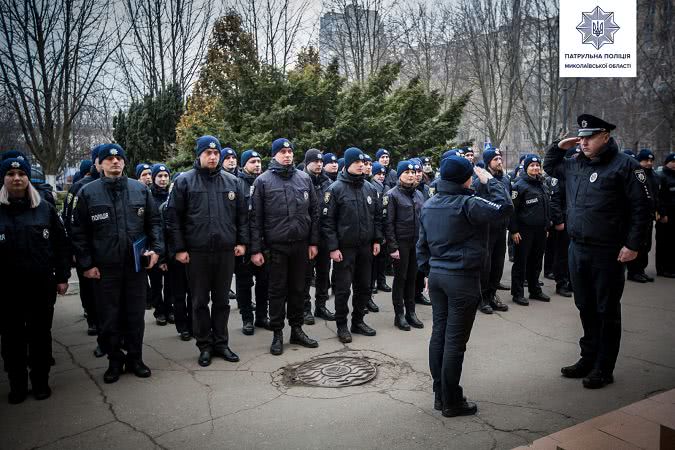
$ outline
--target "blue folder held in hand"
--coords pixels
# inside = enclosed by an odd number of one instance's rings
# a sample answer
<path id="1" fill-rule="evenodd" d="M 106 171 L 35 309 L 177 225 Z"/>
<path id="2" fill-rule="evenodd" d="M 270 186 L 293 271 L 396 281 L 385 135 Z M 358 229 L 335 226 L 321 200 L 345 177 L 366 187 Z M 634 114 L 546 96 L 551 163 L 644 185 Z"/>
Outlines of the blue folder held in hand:
<path id="1" fill-rule="evenodd" d="M 142 263 L 144 254 L 147 249 L 147 240 L 146 236 L 142 236 L 142 237 L 133 242 L 133 250 L 135 266 L 135 270 L 138 274 L 144 268 Z"/>

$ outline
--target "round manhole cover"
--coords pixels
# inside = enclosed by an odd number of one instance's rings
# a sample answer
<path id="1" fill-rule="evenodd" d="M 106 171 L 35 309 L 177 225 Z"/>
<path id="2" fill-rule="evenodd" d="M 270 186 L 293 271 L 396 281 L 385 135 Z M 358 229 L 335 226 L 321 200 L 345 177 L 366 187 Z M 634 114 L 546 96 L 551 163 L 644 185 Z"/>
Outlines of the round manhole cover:
<path id="1" fill-rule="evenodd" d="M 311 385 L 323 387 L 341 387 L 361 385 L 375 378 L 377 371 L 376 367 L 367 360 L 363 358 L 349 357 L 328 357 L 313 360 L 302 364 L 296 370 L 296 376 L 299 381 Z"/>

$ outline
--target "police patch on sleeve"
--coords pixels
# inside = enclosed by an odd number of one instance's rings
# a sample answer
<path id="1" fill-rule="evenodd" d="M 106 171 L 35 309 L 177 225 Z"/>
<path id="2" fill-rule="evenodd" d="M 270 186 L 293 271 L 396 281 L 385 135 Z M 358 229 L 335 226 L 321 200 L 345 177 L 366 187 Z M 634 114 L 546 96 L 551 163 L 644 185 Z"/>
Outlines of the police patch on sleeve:
<path id="1" fill-rule="evenodd" d="M 236 196 L 235 192 L 231 191 L 229 192 L 228 193 L 228 199 L 232 201 L 233 200 L 235 200 Z"/>
<path id="2" fill-rule="evenodd" d="M 328 214 L 328 210 L 327 208 L 323 208 L 323 215 L 327 215 Z"/>
<path id="3" fill-rule="evenodd" d="M 372 198 L 369 196 L 367 196 L 367 202 L 370 206 L 372 203 Z"/>
<path id="4" fill-rule="evenodd" d="M 305 200 L 308 200 L 309 198 L 309 194 L 306 190 L 303 194 Z"/>
<path id="5" fill-rule="evenodd" d="M 429 195 L 430 197 L 435 195 L 436 189 L 433 187 L 429 187 Z"/>
<path id="6" fill-rule="evenodd" d="M 143 217 L 145 211 L 143 207 L 139 207 L 141 208 L 138 208 L 137 214 L 139 217 Z"/>
<path id="7" fill-rule="evenodd" d="M 255 186 L 253 185 L 250 186 L 250 192 L 249 194 L 252 198 L 255 188 Z"/>
<path id="8" fill-rule="evenodd" d="M 324 201 L 326 204 L 329 203 L 331 194 L 329 193 L 331 192 L 326 192 L 324 195 Z"/>
<path id="9" fill-rule="evenodd" d="M 556 186 L 558 183 L 558 179 L 556 178 L 552 178 L 551 180 L 551 184 L 552 186 Z"/>
<path id="10" fill-rule="evenodd" d="M 644 171 L 644 169 L 638 169 L 634 171 L 634 173 L 636 177 L 640 182 L 644 184 L 646 181 L 646 175 Z"/>
<path id="11" fill-rule="evenodd" d="M 514 200 L 516 199 L 518 195 L 518 191 L 514 190 L 513 190 L 511 195 Z"/>
<path id="12" fill-rule="evenodd" d="M 384 195 L 383 198 L 383 206 L 387 206 L 388 204 L 389 199 L 388 195 Z"/>

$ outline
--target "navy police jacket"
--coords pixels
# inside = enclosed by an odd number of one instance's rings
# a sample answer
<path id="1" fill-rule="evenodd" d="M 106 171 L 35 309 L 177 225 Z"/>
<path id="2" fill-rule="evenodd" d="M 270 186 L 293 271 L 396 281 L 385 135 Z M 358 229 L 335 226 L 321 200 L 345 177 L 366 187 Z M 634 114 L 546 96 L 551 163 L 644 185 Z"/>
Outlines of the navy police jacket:
<path id="1" fill-rule="evenodd" d="M 512 196 L 514 208 L 514 212 L 510 222 L 509 229 L 511 233 L 517 233 L 523 228 L 548 228 L 550 225 L 550 192 L 542 177 L 532 178 L 524 172 L 522 174 L 514 184 L 512 190 Z"/>
<path id="2" fill-rule="evenodd" d="M 75 202 L 72 227 L 72 242 L 78 266 L 85 271 L 93 267 L 118 267 L 133 257 L 132 243 L 144 236 L 147 238 L 147 248 L 162 256 L 164 251 L 162 237 L 160 216 L 149 189 L 142 183 L 124 176 L 117 178 L 103 177 L 84 186 L 79 192 Z"/>
<path id="3" fill-rule="evenodd" d="M 477 273 L 481 269 L 487 255 L 487 243 L 490 223 L 502 220 L 513 212 L 513 204 L 502 183 L 492 177 L 486 185 L 480 185 L 481 197 L 475 196 L 473 190 L 465 189 L 457 183 L 441 180 L 436 181 L 436 194 L 426 201 L 422 209 L 419 237 L 417 244 L 417 263 L 420 270 L 425 273 L 446 273 L 450 271 L 469 271 Z"/>
<path id="4" fill-rule="evenodd" d="M 387 192 L 382 199 L 383 211 L 385 226 L 385 235 L 388 246 L 389 254 L 399 249 L 399 242 L 415 242 L 419 234 L 419 227 L 420 213 L 425 200 L 423 194 L 416 187 L 404 188 L 400 184 Z"/>
<path id="5" fill-rule="evenodd" d="M 249 239 L 247 189 L 243 180 L 219 168 L 213 171 L 200 166 L 197 160 L 193 169 L 183 174 L 175 180 L 168 202 L 166 213 L 166 226 L 172 249 L 177 253 L 185 251 L 192 252 L 210 253 L 222 251 L 231 251 L 237 245 L 248 245 Z"/>
<path id="6" fill-rule="evenodd" d="M 668 217 L 669 222 L 675 219 L 675 171 L 671 170 L 664 166 L 659 181 L 659 194 L 658 211 L 660 215 Z"/>
<path id="7" fill-rule="evenodd" d="M 637 251 L 646 238 L 647 224 L 650 219 L 651 200 L 645 172 L 634 158 L 619 152 L 615 140 L 611 137 L 603 152 L 596 159 L 591 160 L 581 153 L 575 158 L 565 158 L 565 151 L 558 147 L 558 142 L 552 143 L 547 150 L 543 169 L 550 175 L 564 180 L 566 189 L 567 213 L 566 229 L 571 239 L 576 242 L 592 245 L 619 248 L 624 246 L 632 250 Z"/>

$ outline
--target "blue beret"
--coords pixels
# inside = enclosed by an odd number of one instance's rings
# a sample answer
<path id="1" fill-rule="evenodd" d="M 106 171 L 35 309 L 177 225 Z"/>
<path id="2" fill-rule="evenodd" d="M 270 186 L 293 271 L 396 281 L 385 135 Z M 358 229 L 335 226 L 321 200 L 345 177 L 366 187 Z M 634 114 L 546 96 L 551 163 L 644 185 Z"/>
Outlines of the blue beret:
<path id="1" fill-rule="evenodd" d="M 326 165 L 332 163 L 337 163 L 338 161 L 338 159 L 335 154 L 331 153 L 327 153 L 323 155 L 323 161 L 324 165 Z"/>
<path id="2" fill-rule="evenodd" d="M 406 170 L 415 170 L 414 165 L 414 163 L 410 160 L 403 160 L 398 163 L 396 169 L 397 174 L 399 178 Z"/>
<path id="3" fill-rule="evenodd" d="M 390 152 L 387 150 L 383 148 L 381 148 L 377 150 L 376 155 L 375 155 L 378 160 L 383 156 L 386 155 L 386 156 L 390 156 Z"/>
<path id="4" fill-rule="evenodd" d="M 655 159 L 654 155 L 652 151 L 648 149 L 641 149 L 636 158 L 638 161 L 649 160 L 653 160 Z"/>
<path id="5" fill-rule="evenodd" d="M 273 141 L 271 149 L 271 154 L 274 158 L 277 152 L 283 148 L 289 148 L 292 150 L 294 149 L 293 144 L 288 139 L 284 138 L 280 138 Z"/>
<path id="6" fill-rule="evenodd" d="M 122 147 L 117 144 L 102 144 L 99 149 L 98 154 L 98 158 L 100 162 L 111 156 L 117 156 L 123 158 L 126 162 L 126 155 Z"/>
<path id="7" fill-rule="evenodd" d="M 374 175 L 378 173 L 386 174 L 386 167 L 381 164 L 382 163 L 376 162 L 374 162 L 372 168 L 372 174 Z"/>
<path id="8" fill-rule="evenodd" d="M 245 166 L 249 159 L 254 158 L 261 158 L 260 154 L 254 150 L 252 149 L 248 149 L 242 153 L 240 160 L 240 163 L 241 167 Z"/>
<path id="9" fill-rule="evenodd" d="M 153 164 L 151 170 L 151 174 L 153 182 L 154 182 L 155 177 L 161 172 L 166 172 L 169 176 L 170 178 L 171 174 L 170 169 L 164 164 L 156 163 L 158 164 Z"/>
<path id="10" fill-rule="evenodd" d="M 29 178 L 31 175 L 31 166 L 29 162 L 25 157 L 21 156 L 16 157 L 3 159 L 0 165 L 0 179 L 4 179 L 5 176 L 9 170 L 13 169 L 17 169 L 22 170 Z"/>
<path id="11" fill-rule="evenodd" d="M 353 162 L 361 161 L 365 162 L 365 156 L 363 152 L 359 149 L 355 147 L 349 147 L 344 153 L 344 167 L 348 169 Z"/>
<path id="12" fill-rule="evenodd" d="M 218 139 L 213 136 L 206 135 L 197 139 L 196 143 L 195 152 L 198 158 L 204 150 L 211 149 L 215 149 L 220 152 L 222 148 L 220 143 Z"/>
<path id="13" fill-rule="evenodd" d="M 146 170 L 152 170 L 152 166 L 150 164 L 146 163 L 139 163 L 135 168 L 135 175 L 137 179 L 140 178 L 141 174 Z"/>
<path id="14" fill-rule="evenodd" d="M 473 168 L 470 162 L 462 156 L 455 155 L 451 155 L 442 160 L 440 173 L 443 180 L 463 184 L 473 175 Z"/>

